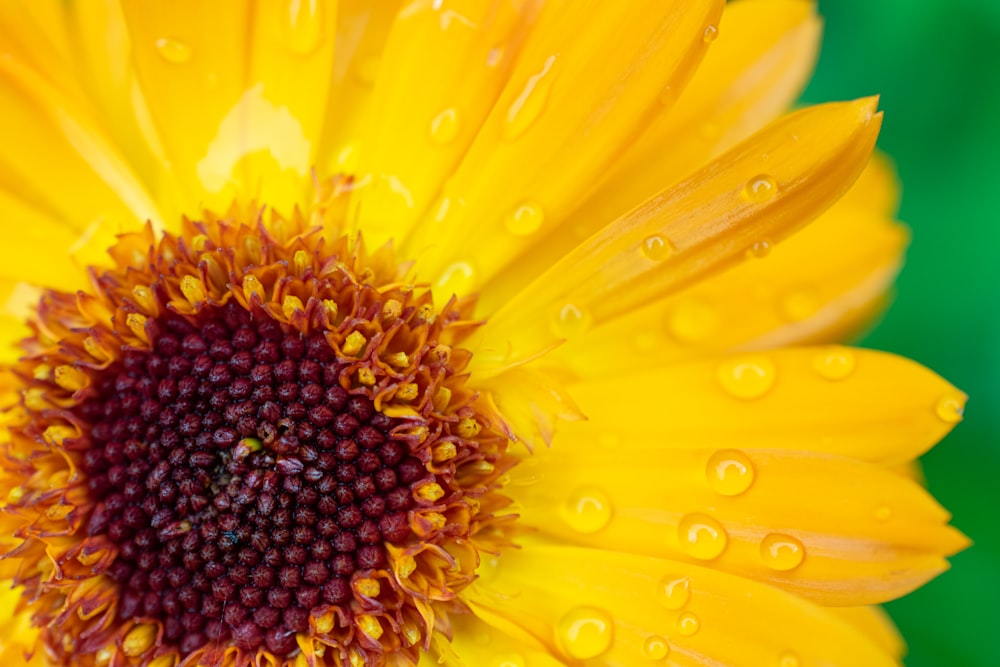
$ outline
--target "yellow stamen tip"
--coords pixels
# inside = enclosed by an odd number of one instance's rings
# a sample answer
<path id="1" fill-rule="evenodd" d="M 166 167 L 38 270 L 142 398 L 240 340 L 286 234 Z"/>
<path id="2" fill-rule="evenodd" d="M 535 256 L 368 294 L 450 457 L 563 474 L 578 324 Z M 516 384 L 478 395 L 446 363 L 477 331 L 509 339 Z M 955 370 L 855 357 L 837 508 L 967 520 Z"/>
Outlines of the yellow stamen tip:
<path id="1" fill-rule="evenodd" d="M 381 585 L 377 579 L 365 577 L 357 579 L 354 583 L 354 588 L 358 594 L 366 597 L 373 598 L 377 597 L 381 592 Z"/>
<path id="2" fill-rule="evenodd" d="M 296 312 L 304 312 L 304 305 L 300 298 L 292 295 L 287 295 L 283 298 L 281 308 L 285 317 L 291 319 Z"/>
<path id="3" fill-rule="evenodd" d="M 364 335 L 357 331 L 352 331 L 347 337 L 342 347 L 342 351 L 346 356 L 355 357 L 362 351 L 366 344 L 367 340 Z"/>
<path id="4" fill-rule="evenodd" d="M 187 275 L 182 278 L 180 282 L 180 289 L 186 300 L 193 305 L 195 305 L 206 300 L 207 295 L 202 282 L 199 278 L 191 275 Z"/>
<path id="5" fill-rule="evenodd" d="M 122 649 L 126 656 L 135 657 L 145 653 L 153 644 L 156 638 L 157 632 L 156 626 L 151 624 L 141 624 L 134 627 L 125 637 L 122 643 Z"/>
<path id="6" fill-rule="evenodd" d="M 431 502 L 434 502 L 442 498 L 445 494 L 444 490 L 436 483 L 431 482 L 420 486 L 415 490 L 415 494 L 419 499 Z"/>
<path id="7" fill-rule="evenodd" d="M 357 616 L 356 623 L 359 629 L 365 634 L 373 639 L 378 640 L 383 635 L 383 629 L 381 624 L 375 617 L 368 615 Z"/>

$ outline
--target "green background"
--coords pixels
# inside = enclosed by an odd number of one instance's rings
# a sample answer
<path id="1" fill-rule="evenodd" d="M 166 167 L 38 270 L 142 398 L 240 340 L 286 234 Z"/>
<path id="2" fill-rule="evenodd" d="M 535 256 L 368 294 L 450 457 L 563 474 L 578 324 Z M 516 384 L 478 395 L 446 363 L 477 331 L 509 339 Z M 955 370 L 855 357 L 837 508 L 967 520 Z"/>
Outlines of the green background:
<path id="1" fill-rule="evenodd" d="M 885 117 L 879 146 L 894 158 L 904 187 L 900 218 L 912 228 L 913 240 L 892 309 L 861 345 L 897 352 L 924 363 L 970 395 L 964 422 L 923 460 L 929 489 L 954 515 L 954 523 L 975 541 L 975 546 L 952 559 L 952 570 L 918 591 L 888 607 L 909 642 L 908 667 L 994 667 L 1000 665 L 1000 429 L 1000 215 L 997 195 L 1000 173 L 1000 0 L 819 0 L 820 12 L 825 19 L 825 38 L 816 76 L 804 96 L 807 102 L 848 99 L 879 93 Z"/>

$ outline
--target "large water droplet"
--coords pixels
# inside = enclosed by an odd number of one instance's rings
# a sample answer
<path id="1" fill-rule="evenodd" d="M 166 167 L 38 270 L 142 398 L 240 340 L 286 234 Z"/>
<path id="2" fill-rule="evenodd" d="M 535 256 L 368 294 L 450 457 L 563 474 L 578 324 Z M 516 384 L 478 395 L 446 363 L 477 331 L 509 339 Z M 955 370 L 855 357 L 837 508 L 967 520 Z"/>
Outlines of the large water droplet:
<path id="1" fill-rule="evenodd" d="M 704 42 L 709 43 L 714 42 L 718 37 L 719 31 L 717 25 L 711 24 L 706 27 L 703 33 L 703 38 Z"/>
<path id="2" fill-rule="evenodd" d="M 676 622 L 678 632 L 683 636 L 691 636 L 697 633 L 700 628 L 700 622 L 697 616 L 689 612 L 685 612 L 678 617 Z"/>
<path id="3" fill-rule="evenodd" d="M 612 617 L 602 610 L 591 607 L 578 607 L 569 612 L 561 618 L 556 627 L 556 639 L 567 655 L 575 659 L 582 660 L 593 658 L 603 654 L 610 648 L 613 639 L 614 629 Z"/>
<path id="4" fill-rule="evenodd" d="M 718 367 L 717 374 L 717 379 L 725 391 L 736 398 L 749 400 L 759 398 L 768 392 L 774 384 L 776 379 L 776 372 L 773 362 L 762 354 L 727 360 Z"/>
<path id="5" fill-rule="evenodd" d="M 703 300 L 691 298 L 681 302 L 668 314 L 667 325 L 670 332 L 675 339 L 682 343 L 693 344 L 704 340 L 710 336 L 717 330 L 719 322 L 717 310 L 709 303 Z"/>
<path id="6" fill-rule="evenodd" d="M 612 518 L 612 505 L 607 495 L 600 490 L 593 487 L 587 486 L 579 489 L 568 498 L 562 508 L 562 515 L 567 524 L 578 532 L 588 534 L 597 532 L 606 526 Z"/>
<path id="7" fill-rule="evenodd" d="M 741 452 L 734 450 L 722 450 L 714 454 L 709 458 L 706 468 L 706 477 L 708 485 L 713 491 L 726 496 L 734 496 L 744 493 L 753 483 L 755 472 L 752 464 L 747 456 Z"/>
<path id="8" fill-rule="evenodd" d="M 289 0 L 286 18 L 282 26 L 285 45 L 293 53 L 300 56 L 306 56 L 316 51 L 323 39 L 323 10 L 324 0 Z"/>
<path id="9" fill-rule="evenodd" d="M 512 211 L 508 215 L 505 219 L 505 226 L 510 233 L 521 236 L 526 236 L 531 234 L 538 230 L 544 221 L 544 214 L 540 206 L 531 202 L 526 202 L 518 206 Z"/>
<path id="10" fill-rule="evenodd" d="M 682 549 L 691 557 L 701 560 L 712 560 L 720 556 L 724 551 L 727 545 L 728 537 L 722 525 L 714 519 L 706 515 L 697 513 L 684 516 L 678 524 L 678 539 Z"/>
<path id="11" fill-rule="evenodd" d="M 774 570 L 781 571 L 786 571 L 794 569 L 802 563 L 805 556 L 805 549 L 802 543 L 796 538 L 784 534 L 772 533 L 765 536 L 760 545 L 760 556 L 763 564 Z"/>
<path id="12" fill-rule="evenodd" d="M 659 661 L 664 659 L 670 654 L 670 647 L 666 640 L 662 637 L 654 635 L 647 638 L 643 646 L 643 653 L 646 658 L 652 661 Z"/>
<path id="13" fill-rule="evenodd" d="M 458 111 L 454 108 L 448 108 L 439 113 L 431 120 L 429 133 L 432 142 L 441 145 L 446 144 L 454 140 L 458 133 L 459 127 Z"/>
<path id="14" fill-rule="evenodd" d="M 506 124 L 503 131 L 504 140 L 512 141 L 521 136 L 534 123 L 544 110 L 558 70 L 556 55 L 551 55 L 546 60 L 540 71 L 530 76 L 521 92 L 509 106 L 506 116 Z"/>
<path id="15" fill-rule="evenodd" d="M 772 246 L 771 242 L 767 239 L 763 239 L 756 242 L 747 250 L 747 257 L 761 259 L 767 257 L 770 253 Z"/>
<path id="16" fill-rule="evenodd" d="M 743 188 L 743 195 L 748 201 L 758 203 L 766 202 L 774 197 L 778 191 L 778 186 L 774 178 L 766 174 L 761 174 L 750 179 Z"/>
<path id="17" fill-rule="evenodd" d="M 674 249 L 669 240 L 660 235 L 651 235 L 643 240 L 641 248 L 642 255 L 653 261 L 662 261 L 668 258 L 672 253 Z"/>
<path id="18" fill-rule="evenodd" d="M 163 59 L 171 63 L 178 64 L 188 63 L 192 56 L 192 48 L 187 44 L 180 41 L 168 38 L 161 38 L 156 41 L 155 46 L 158 52 Z"/>
<path id="19" fill-rule="evenodd" d="M 670 575 L 662 578 L 659 583 L 658 596 L 661 603 L 666 609 L 673 610 L 678 610 L 684 607 L 688 602 L 690 598 L 690 581 L 687 577 L 676 575 Z"/>
<path id="20" fill-rule="evenodd" d="M 567 303 L 560 307 L 555 313 L 552 319 L 552 331 L 558 338 L 572 338 L 580 336 L 588 331 L 592 323 L 592 317 L 585 307 L 571 303 Z"/>
<path id="21" fill-rule="evenodd" d="M 463 295 L 467 293 L 472 285 L 475 272 L 472 266 L 467 262 L 460 261 L 450 265 L 443 271 L 441 276 L 436 285 L 436 289 L 444 294 L 451 295 Z"/>
<path id="22" fill-rule="evenodd" d="M 855 366 L 855 355 L 850 349 L 841 347 L 834 347 L 819 353 L 812 359 L 812 367 L 821 377 L 833 381 L 837 381 L 845 379 L 853 373 Z"/>
<path id="23" fill-rule="evenodd" d="M 946 396 L 939 400 L 935 407 L 935 411 L 938 417 L 943 421 L 950 424 L 958 423 L 963 419 L 964 413 L 964 402 L 961 398 L 954 396 Z"/>

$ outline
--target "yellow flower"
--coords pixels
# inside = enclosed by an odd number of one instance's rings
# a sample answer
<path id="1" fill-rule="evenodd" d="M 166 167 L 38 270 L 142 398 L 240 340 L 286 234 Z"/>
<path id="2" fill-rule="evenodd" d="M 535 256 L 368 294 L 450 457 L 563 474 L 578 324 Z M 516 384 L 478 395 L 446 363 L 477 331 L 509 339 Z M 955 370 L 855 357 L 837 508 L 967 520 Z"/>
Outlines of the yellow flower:
<path id="1" fill-rule="evenodd" d="M 869 159 L 881 121 L 874 98 L 819 106 L 783 116 L 809 74 L 820 24 L 807 0 L 650 0 L 591 2 L 524 0 L 324 0 L 61 2 L 0 3 L 0 206 L 6 231 L 0 249 L 2 456 L 0 463 L 0 576 L 15 585 L 0 598 L 0 662 L 95 667 L 694 665 L 897 665 L 903 644 L 876 605 L 922 586 L 968 543 L 914 478 L 912 462 L 960 420 L 965 396 L 919 365 L 885 353 L 831 345 L 872 322 L 899 265 L 906 232 L 893 221 L 896 187 L 884 158 Z"/>

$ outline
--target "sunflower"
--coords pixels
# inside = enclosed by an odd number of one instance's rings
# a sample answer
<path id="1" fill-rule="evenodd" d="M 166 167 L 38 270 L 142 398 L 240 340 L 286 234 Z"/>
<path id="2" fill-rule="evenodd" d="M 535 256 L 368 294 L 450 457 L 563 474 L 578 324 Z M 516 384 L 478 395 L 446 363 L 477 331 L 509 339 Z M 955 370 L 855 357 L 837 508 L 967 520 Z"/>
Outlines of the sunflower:
<path id="1" fill-rule="evenodd" d="M 759 665 L 898 665 L 903 644 L 876 604 L 904 595 L 942 571 L 966 541 L 917 481 L 912 462 L 961 419 L 965 396 L 922 367 L 893 355 L 832 344 L 868 326 L 883 306 L 907 237 L 893 219 L 897 194 L 888 161 L 871 155 L 881 121 L 875 98 L 786 112 L 811 69 L 820 32 L 814 6 L 806 0 L 572 2 L 531 0 L 51 2 L 0 4 L 0 90 L 5 141 L 0 151 L 0 284 L 3 308 L 0 558 L 3 664 L 97 667 L 255 667 Z"/>

